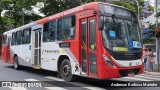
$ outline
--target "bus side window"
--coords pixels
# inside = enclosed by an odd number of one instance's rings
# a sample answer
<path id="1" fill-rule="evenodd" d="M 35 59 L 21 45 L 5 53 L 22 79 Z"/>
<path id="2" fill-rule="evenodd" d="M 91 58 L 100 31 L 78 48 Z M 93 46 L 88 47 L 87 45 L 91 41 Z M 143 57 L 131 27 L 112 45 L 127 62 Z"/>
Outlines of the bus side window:
<path id="1" fill-rule="evenodd" d="M 21 45 L 22 41 L 22 31 L 17 31 L 17 36 L 16 40 L 17 38 L 16 42 L 17 40 L 17 45 Z"/>
<path id="2" fill-rule="evenodd" d="M 52 21 L 44 24 L 43 33 L 43 41 L 46 42 L 50 42 L 55 41 L 55 37 L 56 25 L 56 21 Z"/>
<path id="3" fill-rule="evenodd" d="M 31 28 L 26 28 L 28 29 L 24 29 L 22 33 L 22 44 L 30 44 L 31 36 Z"/>
<path id="4" fill-rule="evenodd" d="M 75 15 L 67 17 L 66 17 L 58 20 L 58 24 L 57 35 L 57 40 L 65 40 L 74 39 L 75 37 L 76 28 L 75 27 L 75 21 L 76 23 L 75 19 Z"/>
<path id="5" fill-rule="evenodd" d="M 15 32 L 15 40 L 14 45 L 17 45 L 17 32 Z"/>
<path id="6" fill-rule="evenodd" d="M 14 33 L 13 31 L 12 36 L 11 46 L 15 45 L 15 31 Z"/>

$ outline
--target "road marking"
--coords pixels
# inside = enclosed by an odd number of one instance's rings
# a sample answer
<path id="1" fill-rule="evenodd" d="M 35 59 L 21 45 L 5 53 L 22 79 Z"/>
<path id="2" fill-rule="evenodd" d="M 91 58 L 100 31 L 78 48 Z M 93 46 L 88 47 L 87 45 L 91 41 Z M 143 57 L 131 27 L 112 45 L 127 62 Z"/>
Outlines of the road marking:
<path id="1" fill-rule="evenodd" d="M 43 87 L 49 90 L 68 90 L 63 88 L 58 87 Z"/>
<path id="2" fill-rule="evenodd" d="M 155 81 L 160 80 L 159 78 L 150 77 L 144 76 L 135 76 L 138 77 L 142 78 L 140 77 L 150 79 L 154 79 L 153 82 L 155 80 L 157 80 Z"/>
<path id="3" fill-rule="evenodd" d="M 46 77 L 44 78 L 46 78 L 58 81 L 64 81 L 64 83 L 66 83 L 78 86 L 86 89 L 93 90 L 107 90 L 102 88 L 101 88 L 89 85 L 77 82 L 66 82 L 62 79 L 54 77 L 48 76 Z"/>
<path id="4" fill-rule="evenodd" d="M 28 90 L 28 89 L 21 87 L 9 87 L 10 89 L 15 90 Z"/>
<path id="5" fill-rule="evenodd" d="M 160 75 L 160 73 L 158 72 L 146 72 L 146 74 L 155 75 Z"/>
<path id="6" fill-rule="evenodd" d="M 140 75 L 140 76 L 154 77 L 154 78 L 160 78 L 160 76 L 155 76 L 156 75 L 146 74 L 146 75 Z M 138 76 L 139 76 L 139 75 Z"/>
<path id="7" fill-rule="evenodd" d="M 153 81 L 151 80 L 144 79 L 133 77 L 124 77 L 121 79 L 126 78 L 124 79 L 129 79 L 141 81 Z"/>
<path id="8" fill-rule="evenodd" d="M 160 76 L 155 76 L 155 75 L 140 75 L 140 76 L 147 76 L 148 77 L 160 78 Z M 139 76 L 139 75 L 138 75 Z"/>
<path id="9" fill-rule="evenodd" d="M 26 81 L 40 81 L 35 79 L 29 78 L 31 79 L 23 79 Z"/>
<path id="10" fill-rule="evenodd" d="M 59 87 L 51 85 L 54 87 L 42 87 L 49 90 L 68 90 L 60 87 Z M 25 81 L 40 81 L 35 79 L 29 78 L 31 79 L 25 79 Z"/>
<path id="11" fill-rule="evenodd" d="M 64 81 L 64 80 L 59 78 L 48 76 L 46 77 L 44 78 L 46 78 L 58 81 Z"/>

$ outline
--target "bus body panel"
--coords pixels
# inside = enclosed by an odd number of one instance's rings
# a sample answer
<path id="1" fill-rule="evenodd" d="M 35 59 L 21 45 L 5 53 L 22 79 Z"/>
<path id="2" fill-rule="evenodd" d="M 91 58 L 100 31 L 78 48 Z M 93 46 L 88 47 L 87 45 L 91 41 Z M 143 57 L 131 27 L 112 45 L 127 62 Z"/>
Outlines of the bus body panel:
<path id="1" fill-rule="evenodd" d="M 6 62 L 7 60 L 7 55 L 8 47 L 6 45 L 2 44 L 2 51 L 1 56 L 3 61 Z"/>
<path id="2" fill-rule="evenodd" d="M 11 46 L 12 54 L 13 59 L 15 54 L 16 55 L 18 56 L 19 64 L 21 65 L 28 66 L 32 66 L 30 65 L 31 63 L 31 55 L 30 44 L 25 44 L 27 45 L 19 45 L 18 47 L 16 46 Z"/>
<path id="3" fill-rule="evenodd" d="M 98 28 L 100 20 L 99 19 L 100 17 L 98 9 L 98 4 L 101 2 L 92 2 L 94 3 L 89 3 L 69 10 L 53 15 L 26 25 L 12 30 L 4 33 L 4 35 L 6 35 L 12 37 L 12 33 L 27 28 L 31 27 L 31 40 L 30 44 L 15 46 L 17 45 L 10 46 L 10 56 L 9 63 L 13 64 L 14 56 L 16 55 L 18 56 L 19 64 L 24 66 L 33 67 L 35 63 L 35 34 L 38 32 L 39 37 L 41 37 L 40 41 L 38 41 L 42 44 L 38 48 L 40 57 L 38 58 L 39 62 L 38 66 L 43 69 L 54 71 L 58 71 L 58 66 L 59 58 L 62 56 L 66 56 L 69 58 L 71 65 L 73 74 L 82 76 L 95 78 L 102 79 L 108 79 L 122 77 L 123 75 L 127 75 L 129 71 L 135 71 L 137 75 L 138 74 L 143 73 L 143 66 L 142 57 L 136 60 L 134 60 L 130 61 L 130 60 L 126 61 L 118 60 L 114 59 L 111 55 L 105 48 L 102 41 L 102 31 Z M 64 40 L 58 41 L 56 40 L 52 42 L 43 42 L 43 27 L 45 23 L 55 20 L 58 22 L 58 20 L 67 16 L 72 16 L 70 15 L 75 15 L 76 19 L 76 23 L 75 28 L 76 28 L 75 37 L 73 40 Z M 86 48 L 87 56 L 89 60 L 91 58 L 89 54 L 93 52 L 96 57 L 96 62 L 89 63 L 92 61 L 87 61 L 87 65 L 86 67 L 88 71 L 86 72 L 83 71 L 82 58 L 82 48 L 82 28 L 81 24 L 85 20 L 87 24 L 87 40 L 88 45 Z M 96 51 L 91 50 L 89 44 L 89 40 L 90 36 L 89 29 L 91 28 L 89 25 L 90 20 L 93 20 L 91 19 L 95 20 L 96 36 Z M 2 60 L 7 63 L 7 57 L 8 45 L 3 44 L 2 47 Z M 111 61 L 114 65 L 116 67 L 111 67 L 107 65 L 102 55 L 106 55 Z M 96 71 L 98 71 L 94 74 L 90 73 L 91 64 L 96 64 Z M 60 47 L 60 44 L 64 44 L 69 42 L 69 46 L 65 47 Z M 38 31 L 39 27 L 42 28 Z M 132 65 L 129 64 L 131 63 Z"/>

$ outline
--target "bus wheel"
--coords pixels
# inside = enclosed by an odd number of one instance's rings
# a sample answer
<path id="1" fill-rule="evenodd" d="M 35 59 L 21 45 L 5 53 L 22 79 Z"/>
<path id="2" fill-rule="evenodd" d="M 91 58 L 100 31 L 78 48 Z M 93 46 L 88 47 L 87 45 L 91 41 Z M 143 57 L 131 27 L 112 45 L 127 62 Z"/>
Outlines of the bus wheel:
<path id="1" fill-rule="evenodd" d="M 71 65 L 68 59 L 64 59 L 61 64 L 60 70 L 62 78 L 66 81 L 73 81 L 74 77 L 72 74 L 72 70 Z"/>
<path id="2" fill-rule="evenodd" d="M 20 67 L 18 61 L 18 57 L 16 55 L 14 58 L 14 68 L 18 70 L 19 68 L 20 70 Z"/>

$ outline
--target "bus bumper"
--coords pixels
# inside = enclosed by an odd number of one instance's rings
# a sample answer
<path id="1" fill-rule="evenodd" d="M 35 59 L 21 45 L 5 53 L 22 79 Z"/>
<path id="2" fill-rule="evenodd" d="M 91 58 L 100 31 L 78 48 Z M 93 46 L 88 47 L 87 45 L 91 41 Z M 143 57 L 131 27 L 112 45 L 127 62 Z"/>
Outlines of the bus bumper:
<path id="1" fill-rule="evenodd" d="M 129 73 L 133 73 L 135 75 L 144 73 L 144 65 L 143 64 L 139 66 L 129 67 L 125 67 L 119 68 L 115 67 L 111 67 L 104 65 L 101 66 L 104 67 L 100 70 L 102 71 L 100 75 L 99 73 L 99 78 L 102 79 L 108 79 L 115 78 L 124 77 L 128 76 Z"/>

